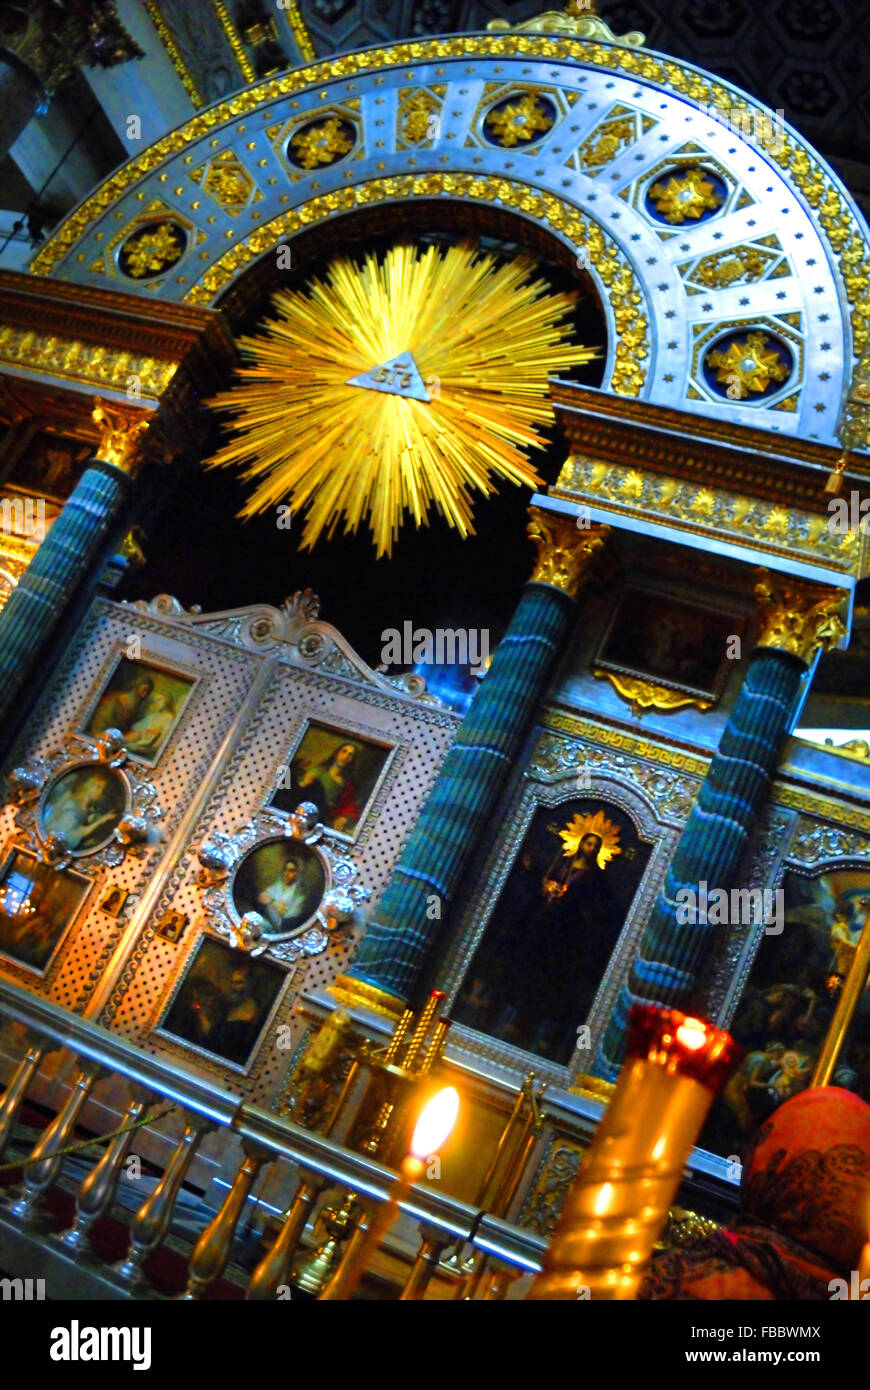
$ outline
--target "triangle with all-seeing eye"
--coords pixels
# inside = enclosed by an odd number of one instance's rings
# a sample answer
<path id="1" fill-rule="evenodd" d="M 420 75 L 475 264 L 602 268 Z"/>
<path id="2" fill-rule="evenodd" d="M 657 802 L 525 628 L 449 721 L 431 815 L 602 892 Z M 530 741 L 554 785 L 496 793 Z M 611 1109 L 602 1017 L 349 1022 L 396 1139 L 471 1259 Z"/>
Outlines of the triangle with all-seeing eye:
<path id="1" fill-rule="evenodd" d="M 413 356 L 406 352 L 348 380 L 346 384 L 358 387 L 428 402 L 431 400 Z"/>

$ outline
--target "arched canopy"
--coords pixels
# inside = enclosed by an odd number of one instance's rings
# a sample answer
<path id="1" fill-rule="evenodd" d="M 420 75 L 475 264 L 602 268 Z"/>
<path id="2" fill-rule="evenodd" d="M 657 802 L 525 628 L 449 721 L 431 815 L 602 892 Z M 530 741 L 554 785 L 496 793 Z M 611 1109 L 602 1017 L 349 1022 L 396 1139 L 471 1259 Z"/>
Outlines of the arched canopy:
<path id="1" fill-rule="evenodd" d="M 260 260 L 322 224 L 340 238 L 341 221 L 377 209 L 383 226 L 401 232 L 409 200 L 483 206 L 537 222 L 594 278 L 609 320 L 604 389 L 721 419 L 829 442 L 835 438 L 841 394 L 868 336 L 866 228 L 839 180 L 797 134 L 738 91 L 682 62 L 626 46 L 532 33 L 487 33 L 368 49 L 271 78 L 207 109 L 119 169 L 61 225 L 35 258 L 33 272 L 206 306 L 219 304 Z"/>

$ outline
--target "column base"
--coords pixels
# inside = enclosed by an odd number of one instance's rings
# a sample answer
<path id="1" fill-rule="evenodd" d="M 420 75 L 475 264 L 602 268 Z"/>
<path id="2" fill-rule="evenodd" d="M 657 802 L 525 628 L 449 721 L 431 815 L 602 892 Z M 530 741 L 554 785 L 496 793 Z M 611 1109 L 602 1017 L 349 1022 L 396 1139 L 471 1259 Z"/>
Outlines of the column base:
<path id="1" fill-rule="evenodd" d="M 405 1012 L 407 1005 L 403 999 L 379 987 L 349 975 L 341 975 L 327 988 L 340 1005 L 363 1008 L 392 1020 L 399 1018 Z"/>

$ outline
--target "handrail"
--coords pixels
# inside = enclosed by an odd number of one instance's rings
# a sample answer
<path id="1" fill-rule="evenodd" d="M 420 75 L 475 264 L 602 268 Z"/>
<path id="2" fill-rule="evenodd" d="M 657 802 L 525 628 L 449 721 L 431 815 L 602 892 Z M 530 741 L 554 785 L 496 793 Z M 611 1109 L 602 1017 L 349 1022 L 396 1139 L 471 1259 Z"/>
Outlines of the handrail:
<path id="1" fill-rule="evenodd" d="M 253 1104 L 177 1064 L 170 1065 L 137 1049 L 130 1041 L 96 1023 L 71 1014 L 54 1003 L 0 979 L 0 1014 L 25 1026 L 35 1037 L 69 1049 L 104 1071 L 115 1073 L 207 1120 L 227 1128 L 243 1142 L 246 1151 L 266 1151 L 267 1160 L 285 1158 L 302 1169 L 346 1185 L 359 1195 L 381 1202 L 388 1200 L 397 1176 L 395 1171 L 296 1123 Z M 525 1271 L 538 1272 L 547 1242 L 532 1231 L 512 1225 L 469 1204 L 426 1187 L 415 1187 L 398 1202 L 402 1210 L 450 1235 Z"/>
<path id="2" fill-rule="evenodd" d="M 65 1010 L 53 1002 L 0 979 L 0 1013 L 40 1035 L 109 1071 L 119 1072 L 132 1081 L 222 1125 L 230 1125 L 242 1104 L 242 1098 L 223 1089 L 179 1064 L 171 1067 L 141 1051 L 123 1036 Z"/>

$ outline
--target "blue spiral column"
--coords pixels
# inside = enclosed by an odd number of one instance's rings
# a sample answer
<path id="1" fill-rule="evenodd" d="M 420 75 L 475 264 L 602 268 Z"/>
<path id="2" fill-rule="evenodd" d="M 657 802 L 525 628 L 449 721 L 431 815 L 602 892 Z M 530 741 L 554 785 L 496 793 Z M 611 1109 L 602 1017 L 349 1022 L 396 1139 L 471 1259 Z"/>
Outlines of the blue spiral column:
<path id="1" fill-rule="evenodd" d="M 110 422 L 107 413 L 99 405 L 94 413 L 104 435 L 98 450 L 103 457 L 92 460 L 0 612 L 0 721 L 6 716 L 46 644 L 62 618 L 129 494 L 132 464 L 139 438 L 148 423 Z"/>
<path id="2" fill-rule="evenodd" d="M 776 585 L 766 574 L 756 588 L 762 626 L 758 647 L 752 655 L 743 684 L 706 777 L 688 817 L 625 986 L 619 995 L 596 1058 L 595 1072 L 614 1081 L 622 1064 L 629 1010 L 636 1001 L 698 1011 L 698 980 L 717 928 L 695 914 L 699 920 L 682 922 L 678 918 L 680 890 L 690 889 L 697 897 L 702 882 L 713 888 L 730 889 L 751 831 L 767 798 L 784 742 L 790 733 L 801 682 L 818 648 L 832 646 L 845 631 L 838 612 L 844 601 L 843 593 L 788 580 Z"/>
<path id="3" fill-rule="evenodd" d="M 411 996 L 459 885 L 530 727 L 533 714 L 565 643 L 576 608 L 576 598 L 610 529 L 599 525 L 578 530 L 575 519 L 532 507 L 528 531 L 539 548 L 538 562 L 488 671 L 461 726 L 363 940 L 351 972 L 335 981 L 334 992 L 340 1000 L 364 1004 L 389 1013 L 400 1010 Z"/>

